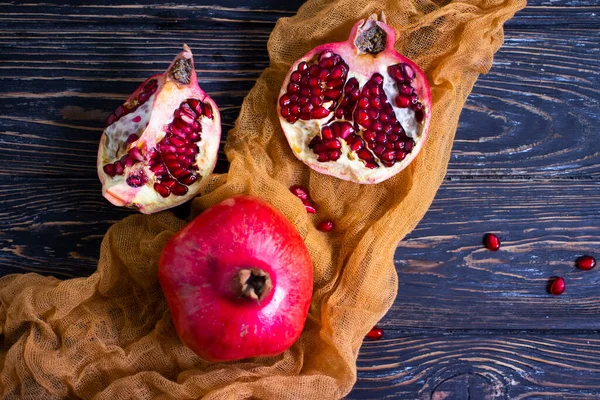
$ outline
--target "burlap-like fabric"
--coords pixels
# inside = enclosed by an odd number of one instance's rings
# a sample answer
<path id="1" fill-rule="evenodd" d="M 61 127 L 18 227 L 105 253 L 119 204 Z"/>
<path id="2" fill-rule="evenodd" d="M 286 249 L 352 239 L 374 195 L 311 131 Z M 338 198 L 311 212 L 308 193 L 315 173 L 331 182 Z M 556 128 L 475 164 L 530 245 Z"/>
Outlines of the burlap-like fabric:
<path id="1" fill-rule="evenodd" d="M 491 68 L 493 55 L 503 41 L 502 24 L 525 5 L 525 0 L 473 0 L 451 1 L 403 0 L 311 0 L 293 17 L 279 20 L 268 43 L 271 64 L 246 98 L 234 129 L 229 134 L 226 150 L 231 166 L 228 175 L 215 175 L 203 189 L 204 195 L 193 201 L 192 216 L 211 205 L 239 192 L 261 196 L 283 211 L 307 242 L 314 264 L 314 298 L 303 336 L 292 348 L 278 357 L 254 359 L 242 362 L 214 364 L 203 361 L 179 342 L 157 279 L 157 258 L 166 240 L 185 224 L 168 211 L 152 216 L 134 215 L 112 226 L 104 238 L 97 272 L 89 277 L 63 281 L 34 274 L 6 276 L 0 280 L 0 332 L 2 336 L 0 397 L 37 399 L 88 398 L 107 399 L 193 399 L 333 399 L 347 395 L 356 379 L 355 361 L 365 333 L 389 310 L 397 291 L 397 278 L 392 259 L 397 243 L 416 225 L 428 208 L 444 176 L 461 108 L 477 77 Z M 276 113 L 277 94 L 290 64 L 318 44 L 346 39 L 355 20 L 383 11 L 398 34 L 397 50 L 418 62 L 430 80 L 434 102 L 430 133 L 424 147 L 411 166 L 392 179 L 377 185 L 358 185 L 315 173 L 294 158 L 282 134 Z M 291 184 L 305 184 L 318 207 L 318 215 L 308 215 L 300 202 L 287 190 Z M 315 222 L 326 217 L 336 222 L 336 231 L 327 234 L 315 230 Z"/>

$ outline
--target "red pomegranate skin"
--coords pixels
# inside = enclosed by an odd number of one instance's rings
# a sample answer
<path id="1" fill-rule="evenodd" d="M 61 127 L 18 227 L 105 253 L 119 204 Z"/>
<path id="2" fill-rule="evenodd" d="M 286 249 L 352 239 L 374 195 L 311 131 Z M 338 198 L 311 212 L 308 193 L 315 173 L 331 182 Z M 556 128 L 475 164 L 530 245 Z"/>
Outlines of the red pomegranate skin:
<path id="1" fill-rule="evenodd" d="M 202 213 L 169 240 L 161 253 L 158 273 L 160 283 L 169 306 L 177 333 L 183 343 L 205 360 L 216 362 L 242 359 L 252 357 L 277 355 L 290 347 L 300 336 L 307 316 L 312 294 L 313 275 L 310 255 L 300 235 L 283 214 L 261 199 L 245 195 L 240 195 L 225 200 Z M 239 271 L 249 268 L 260 269 L 268 274 L 272 282 L 272 290 L 259 301 L 243 296 L 235 284 Z"/>

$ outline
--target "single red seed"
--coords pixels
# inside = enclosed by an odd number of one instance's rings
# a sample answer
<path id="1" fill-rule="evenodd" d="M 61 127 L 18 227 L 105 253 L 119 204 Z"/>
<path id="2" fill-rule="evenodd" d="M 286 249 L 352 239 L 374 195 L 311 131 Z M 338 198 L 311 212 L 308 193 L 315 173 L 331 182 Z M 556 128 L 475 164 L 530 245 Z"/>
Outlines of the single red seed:
<path id="1" fill-rule="evenodd" d="M 551 279 L 549 284 L 548 291 L 553 295 L 560 295 L 565 292 L 566 286 L 564 278 L 560 277 L 556 277 Z"/>
<path id="2" fill-rule="evenodd" d="M 298 185 L 294 185 L 289 188 L 289 189 L 292 193 L 300 199 L 304 201 L 308 201 L 308 193 L 307 189 L 302 186 Z"/>
<path id="3" fill-rule="evenodd" d="M 398 95 L 395 100 L 396 106 L 402 108 L 408 108 L 410 105 L 410 98 L 406 96 L 400 95 Z"/>
<path id="4" fill-rule="evenodd" d="M 334 161 L 338 160 L 341 155 L 341 151 L 337 150 L 332 150 L 327 153 L 329 160 Z"/>
<path id="5" fill-rule="evenodd" d="M 290 81 L 295 83 L 299 83 L 301 81 L 302 75 L 297 71 L 293 71 L 290 77 Z"/>
<path id="6" fill-rule="evenodd" d="M 163 198 L 165 198 L 169 196 L 171 192 L 169 188 L 169 187 L 163 185 L 159 183 L 154 183 L 154 190 L 160 194 Z"/>
<path id="7" fill-rule="evenodd" d="M 127 139 L 126 142 L 126 144 L 129 144 L 134 142 L 139 139 L 138 135 L 134 134 L 130 134 Z"/>
<path id="8" fill-rule="evenodd" d="M 138 96 L 138 103 L 141 104 L 145 103 L 150 97 L 151 97 L 152 93 L 146 92 L 141 92 Z"/>
<path id="9" fill-rule="evenodd" d="M 108 175 L 112 177 L 116 176 L 115 167 L 113 164 L 107 164 L 103 166 L 103 171 Z"/>
<path id="10" fill-rule="evenodd" d="M 128 113 L 128 109 L 123 105 L 119 105 L 121 106 L 118 106 L 114 113 L 117 118 L 119 118 L 124 115 Z"/>
<path id="11" fill-rule="evenodd" d="M 494 234 L 490 233 L 486 233 L 488 234 L 485 234 L 483 240 L 484 246 L 490 250 L 495 251 L 499 250 L 501 243 L 499 237 Z"/>
<path id="12" fill-rule="evenodd" d="M 596 261 L 594 257 L 589 255 L 585 255 L 580 257 L 576 260 L 577 266 L 578 268 L 582 270 L 589 270 L 593 269 L 596 265 Z"/>
<path id="13" fill-rule="evenodd" d="M 285 94 L 280 98 L 279 103 L 281 107 L 284 107 L 290 104 L 291 103 L 290 96 L 287 94 Z"/>
<path id="14" fill-rule="evenodd" d="M 384 335 L 384 330 L 378 327 L 374 327 L 367 333 L 366 337 L 372 340 L 377 340 L 381 339 Z"/>
<path id="15" fill-rule="evenodd" d="M 192 185 L 197 179 L 198 178 L 197 175 L 192 173 L 192 174 L 187 175 L 179 179 L 180 182 L 186 185 Z"/>
<path id="16" fill-rule="evenodd" d="M 137 116 L 132 119 L 132 123 L 133 122 L 137 123 L 141 121 L 141 116 L 137 115 L 139 116 Z"/>
<path id="17" fill-rule="evenodd" d="M 306 200 L 302 202 L 303 203 L 307 212 L 307 213 L 312 214 L 316 213 L 316 208 Z"/>
<path id="18" fill-rule="evenodd" d="M 118 119 L 116 115 L 113 113 L 111 113 L 105 120 L 104 122 L 106 127 L 110 126 L 111 125 Z"/>
<path id="19" fill-rule="evenodd" d="M 167 174 L 168 171 L 167 170 L 166 166 L 163 164 L 158 164 L 152 167 L 151 166 L 151 170 L 155 175 L 160 176 Z"/>
<path id="20" fill-rule="evenodd" d="M 314 108 L 311 112 L 311 117 L 316 119 L 320 119 L 325 117 L 330 114 L 329 113 L 330 111 L 323 107 L 319 106 L 320 107 Z M 312 108 L 312 104 L 308 104 L 311 106 Z"/>
<path id="21" fill-rule="evenodd" d="M 142 185 L 143 183 L 143 181 L 141 177 L 136 175 L 131 175 L 126 179 L 126 183 L 131 187 L 138 187 Z"/>
<path id="22" fill-rule="evenodd" d="M 337 140 L 334 139 L 326 142 L 325 143 L 325 147 L 328 149 L 332 150 L 336 150 L 341 148 L 341 143 Z"/>
<path id="23" fill-rule="evenodd" d="M 328 232 L 332 231 L 333 227 L 333 222 L 331 221 L 326 220 L 321 222 L 317 225 L 317 229 L 320 231 L 324 232 Z"/>
<path id="24" fill-rule="evenodd" d="M 414 147 L 415 142 L 411 139 L 405 142 L 404 143 L 404 148 L 407 152 L 411 152 Z"/>
<path id="25" fill-rule="evenodd" d="M 180 184 L 178 183 L 176 183 L 171 189 L 171 191 L 174 195 L 181 196 L 185 195 L 188 191 L 188 187 Z"/>

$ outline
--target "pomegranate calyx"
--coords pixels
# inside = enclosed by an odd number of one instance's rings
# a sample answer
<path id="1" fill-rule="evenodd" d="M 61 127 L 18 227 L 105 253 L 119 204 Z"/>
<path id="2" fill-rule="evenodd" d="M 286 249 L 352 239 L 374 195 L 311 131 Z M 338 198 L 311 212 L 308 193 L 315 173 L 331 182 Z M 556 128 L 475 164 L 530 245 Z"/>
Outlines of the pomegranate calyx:
<path id="1" fill-rule="evenodd" d="M 387 46 L 388 35 L 386 31 L 376 23 L 378 19 L 377 15 L 375 13 L 369 17 L 367 21 L 357 29 L 357 33 L 354 42 L 355 47 L 363 54 L 367 54 L 375 55 L 385 50 Z M 385 19 L 383 15 L 381 19 Z"/>
<path id="2" fill-rule="evenodd" d="M 271 292 L 273 285 L 270 277 L 268 273 L 261 269 L 253 268 L 246 269 L 241 269 L 238 273 L 236 281 L 238 289 L 239 297 L 245 297 L 249 299 L 256 300 L 260 306 L 260 301 L 264 299 Z"/>

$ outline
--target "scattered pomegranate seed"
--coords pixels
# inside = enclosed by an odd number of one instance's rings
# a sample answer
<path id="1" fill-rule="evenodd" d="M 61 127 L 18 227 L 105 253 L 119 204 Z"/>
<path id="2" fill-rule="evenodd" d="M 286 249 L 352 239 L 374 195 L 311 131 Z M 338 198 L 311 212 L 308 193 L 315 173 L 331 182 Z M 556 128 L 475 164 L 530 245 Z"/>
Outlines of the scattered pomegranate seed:
<path id="1" fill-rule="evenodd" d="M 551 280 L 548 291 L 553 295 L 560 295 L 564 292 L 566 287 L 564 278 L 560 277 L 556 277 Z"/>
<path id="2" fill-rule="evenodd" d="M 582 270 L 589 270 L 593 269 L 596 265 L 596 261 L 594 257 L 589 255 L 585 255 L 583 256 L 578 258 L 576 262 L 578 268 Z"/>
<path id="3" fill-rule="evenodd" d="M 382 338 L 384 334 L 384 330 L 378 327 L 374 327 L 367 333 L 366 337 L 372 340 L 377 340 Z"/>
<path id="4" fill-rule="evenodd" d="M 326 220 L 321 222 L 317 225 L 317 229 L 320 231 L 326 232 L 330 232 L 333 228 L 333 222 L 331 221 Z"/>
<path id="5" fill-rule="evenodd" d="M 289 188 L 289 189 L 293 194 L 303 201 L 307 201 L 308 199 L 308 193 L 307 189 L 302 186 L 298 185 L 294 185 Z"/>
<path id="6" fill-rule="evenodd" d="M 311 214 L 315 214 L 316 212 L 316 208 L 311 204 L 307 201 L 303 201 L 303 203 L 307 212 L 307 213 Z"/>
<path id="7" fill-rule="evenodd" d="M 484 246 L 490 250 L 495 251 L 499 250 L 501 244 L 500 240 L 497 235 L 490 233 L 488 233 L 484 235 L 483 242 Z"/>

